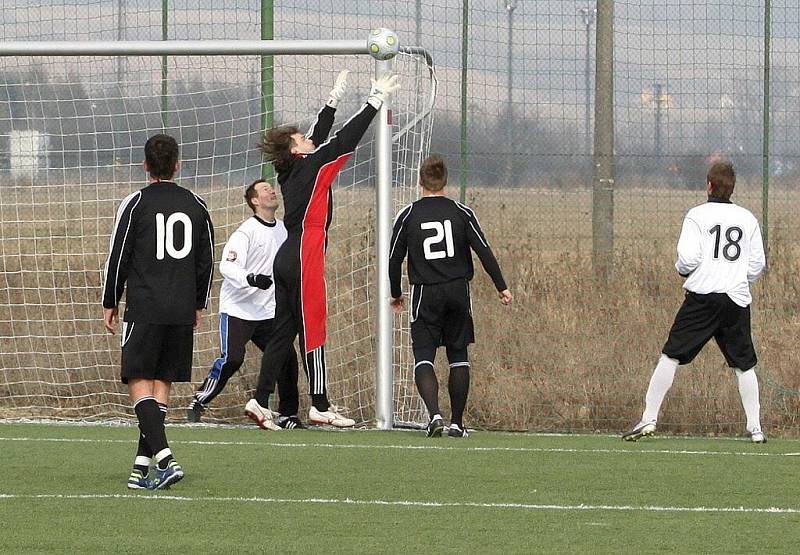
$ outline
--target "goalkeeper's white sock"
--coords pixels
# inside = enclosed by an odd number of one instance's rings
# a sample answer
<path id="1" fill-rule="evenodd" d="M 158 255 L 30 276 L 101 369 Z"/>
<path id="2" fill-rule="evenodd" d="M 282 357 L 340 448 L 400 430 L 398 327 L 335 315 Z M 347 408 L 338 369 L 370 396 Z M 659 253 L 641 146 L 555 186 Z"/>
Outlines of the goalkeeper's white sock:
<path id="1" fill-rule="evenodd" d="M 662 354 L 651 378 L 645 399 L 645 408 L 641 421 L 645 423 L 657 420 L 661 405 L 667 393 L 671 387 L 678 364 L 678 361 Z"/>
<path id="2" fill-rule="evenodd" d="M 734 370 L 737 376 L 738 386 L 742 404 L 746 415 L 748 432 L 752 433 L 756 431 L 761 431 L 760 418 L 760 407 L 758 383 L 757 377 L 754 368 L 746 371 L 735 368 Z"/>

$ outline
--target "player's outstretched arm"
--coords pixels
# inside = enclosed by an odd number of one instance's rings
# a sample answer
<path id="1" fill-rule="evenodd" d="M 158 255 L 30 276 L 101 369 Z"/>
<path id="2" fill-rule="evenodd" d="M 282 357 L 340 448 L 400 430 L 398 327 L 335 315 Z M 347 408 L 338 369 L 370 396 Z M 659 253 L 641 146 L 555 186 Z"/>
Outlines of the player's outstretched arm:
<path id="1" fill-rule="evenodd" d="M 334 85 L 329 93 L 329 97 L 326 103 L 317 115 L 317 117 L 306 135 L 312 142 L 315 146 L 319 146 L 328 138 L 334 122 L 335 112 L 339 102 L 343 98 L 346 88 L 349 70 L 342 70 L 338 75 Z"/>
<path id="2" fill-rule="evenodd" d="M 395 75 L 386 75 L 374 81 L 370 94 L 364 106 L 346 122 L 344 126 L 316 150 L 307 156 L 307 160 L 318 167 L 344 156 L 352 153 L 365 133 L 381 105 L 395 92 L 399 89 L 399 78 Z"/>

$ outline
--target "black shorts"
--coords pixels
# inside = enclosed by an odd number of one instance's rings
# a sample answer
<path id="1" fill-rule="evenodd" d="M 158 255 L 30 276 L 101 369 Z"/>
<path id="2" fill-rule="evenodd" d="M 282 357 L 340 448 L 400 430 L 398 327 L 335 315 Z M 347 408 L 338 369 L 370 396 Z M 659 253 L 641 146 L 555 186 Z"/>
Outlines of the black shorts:
<path id="1" fill-rule="evenodd" d="M 676 316 L 667 341 L 662 351 L 667 356 L 678 360 L 680 364 L 686 364 L 692 361 L 713 336 L 716 341 L 729 366 L 743 370 L 748 370 L 756 365 L 757 359 L 751 336 L 751 326 L 750 307 L 741 307 L 734 302 L 724 293 L 699 294 L 687 291 L 685 299 Z"/>
<path id="2" fill-rule="evenodd" d="M 436 348 L 443 345 L 455 349 L 463 349 L 474 341 L 474 328 L 472 315 L 469 283 L 466 279 L 430 285 L 412 284 L 411 299 L 411 330 L 412 346 L 426 348 Z"/>
<path id="3" fill-rule="evenodd" d="M 143 322 L 124 322 L 121 340 L 122 352 L 121 377 L 123 383 L 127 384 L 129 379 L 155 379 L 170 382 L 186 382 L 191 381 L 194 330 L 192 325 L 177 325 L 155 324 Z"/>

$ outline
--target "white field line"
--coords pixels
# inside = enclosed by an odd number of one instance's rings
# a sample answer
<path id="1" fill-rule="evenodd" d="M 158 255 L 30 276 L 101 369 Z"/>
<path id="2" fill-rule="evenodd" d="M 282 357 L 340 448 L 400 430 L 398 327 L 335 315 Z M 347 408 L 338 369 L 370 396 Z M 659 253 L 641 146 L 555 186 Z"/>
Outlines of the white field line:
<path id="1" fill-rule="evenodd" d="M 615 511 L 693 513 L 757 513 L 780 514 L 800 514 L 800 508 L 763 507 L 688 507 L 674 506 L 583 504 L 571 505 L 549 504 L 506 503 L 450 502 L 403 500 L 326 499 L 320 498 L 295 499 L 251 497 L 197 497 L 166 495 L 104 494 L 10 494 L 0 493 L 0 500 L 109 500 L 126 499 L 152 501 L 160 501 L 226 503 L 290 504 L 346 505 L 361 506 L 390 506 L 420 508 L 468 508 L 491 509 L 515 509 L 539 511 Z"/>
<path id="2" fill-rule="evenodd" d="M 713 456 L 793 457 L 800 456 L 800 452 L 776 453 L 753 451 L 744 452 L 693 450 L 644 449 L 578 448 L 543 448 L 521 447 L 488 447 L 417 445 L 380 445 L 358 444 L 300 443 L 228 441 L 206 441 L 192 440 L 182 441 L 172 440 L 171 445 L 233 446 L 292 448 L 352 449 L 371 450 L 445 451 L 471 452 L 476 453 L 509 452 L 532 453 L 583 453 L 606 454 L 653 454 L 676 455 Z M 137 440 L 109 439 L 64 438 L 0 437 L 0 442 L 39 442 L 105 444 L 132 444 Z"/>

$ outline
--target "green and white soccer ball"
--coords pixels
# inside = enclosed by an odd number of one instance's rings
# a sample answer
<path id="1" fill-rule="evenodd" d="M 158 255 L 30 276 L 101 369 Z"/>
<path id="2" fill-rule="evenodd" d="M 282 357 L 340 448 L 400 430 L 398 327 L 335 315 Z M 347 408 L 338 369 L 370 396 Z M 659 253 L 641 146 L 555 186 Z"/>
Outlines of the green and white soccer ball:
<path id="1" fill-rule="evenodd" d="M 368 51 L 375 59 L 384 61 L 392 58 L 399 52 L 399 41 L 397 36 L 392 30 L 382 27 L 371 30 L 367 43 Z"/>

